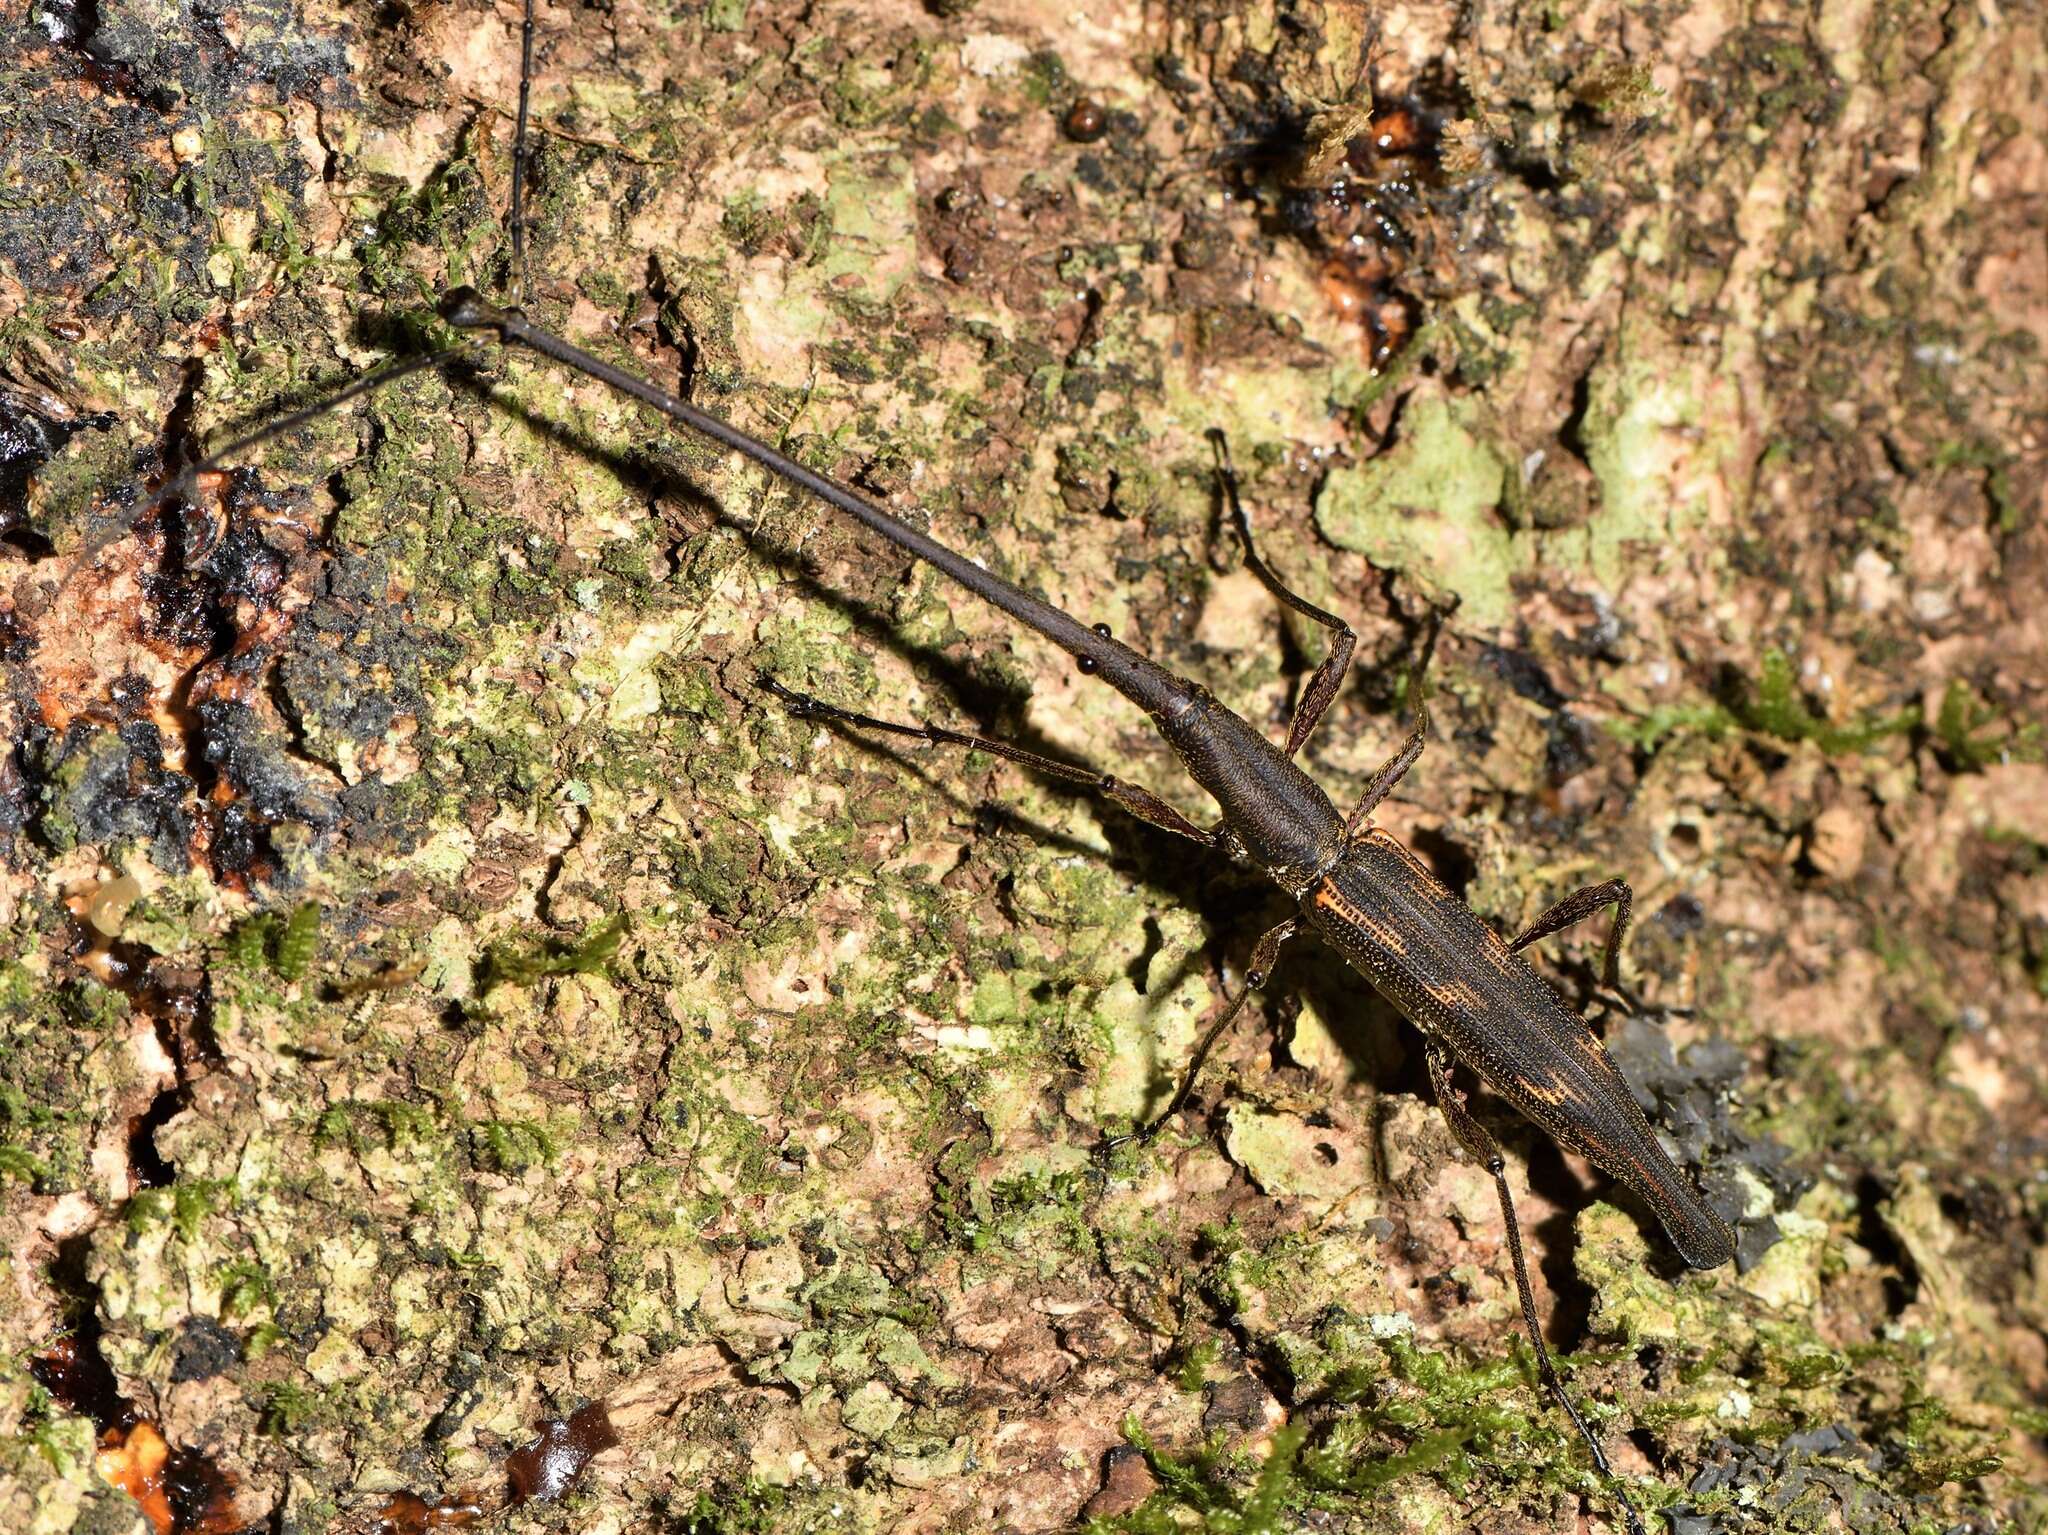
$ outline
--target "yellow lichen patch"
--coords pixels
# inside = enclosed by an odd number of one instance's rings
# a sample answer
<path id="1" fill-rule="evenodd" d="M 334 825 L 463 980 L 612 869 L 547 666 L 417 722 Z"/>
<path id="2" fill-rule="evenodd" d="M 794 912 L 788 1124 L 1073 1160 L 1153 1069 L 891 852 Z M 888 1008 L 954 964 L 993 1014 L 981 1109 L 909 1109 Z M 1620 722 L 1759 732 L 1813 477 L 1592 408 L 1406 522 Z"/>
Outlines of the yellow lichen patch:
<path id="1" fill-rule="evenodd" d="M 1239 1102 L 1228 1109 L 1226 1145 L 1231 1158 L 1241 1164 L 1267 1194 L 1304 1200 L 1311 1210 L 1325 1208 L 1338 1201 L 1347 1200 L 1375 1182 L 1370 1141 L 1350 1129 L 1314 1126 L 1296 1114 L 1260 1110 Z M 1364 1204 L 1353 1201 L 1346 1206 L 1348 1218 L 1361 1219 L 1371 1214 L 1369 1197 Z"/>

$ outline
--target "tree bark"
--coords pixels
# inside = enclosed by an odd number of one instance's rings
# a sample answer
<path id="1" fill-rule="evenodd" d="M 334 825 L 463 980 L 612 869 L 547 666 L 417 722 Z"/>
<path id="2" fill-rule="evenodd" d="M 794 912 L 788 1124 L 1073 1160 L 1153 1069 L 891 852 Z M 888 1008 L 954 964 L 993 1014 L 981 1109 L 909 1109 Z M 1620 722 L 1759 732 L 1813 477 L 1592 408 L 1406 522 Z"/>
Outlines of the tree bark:
<path id="1" fill-rule="evenodd" d="M 464 282 L 755 431 L 1206 687 L 1278 738 L 1324 642 L 1243 570 L 1204 434 L 1227 432 L 1268 564 L 1360 630 L 1359 664 L 1303 758 L 1341 807 L 1401 739 L 1405 678 L 1431 611 L 1457 601 L 1434 660 L 1431 746 L 1379 816 L 1506 933 L 1576 885 L 1622 876 L 1636 893 L 1626 979 L 1652 1008 L 1604 1032 L 1660 1127 L 1741 1233 L 1737 1266 L 1686 1276 L 1645 1213 L 1495 1104 L 1557 1351 L 1638 1501 L 1682 1529 L 2035 1527 L 2048 1513 L 2043 1047 L 2048 1035 L 2048 769 L 2042 765 L 2048 573 L 2048 35 L 2019 4 L 1072 4 L 758 0 L 539 7 L 523 272 L 505 232 L 521 43 L 516 5 L 102 2 L 0 16 L 0 1223 L 0 1525 L 29 1530 L 429 1530 L 472 1502 L 491 1528 L 856 1529 L 1273 1528 L 1620 1528 L 1615 1502 L 1527 1367 L 1494 1195 L 1430 1107 L 1417 1036 L 1334 957 L 1298 940 L 1161 1142 L 1096 1163 L 1094 1147 L 1163 1103 L 1181 1059 L 1284 906 L 1270 887 L 1092 798 L 986 756 L 856 737 L 792 717 L 759 678 L 877 715 L 996 735 L 1128 778 L 1210 820 L 1142 718 L 1064 658 L 823 509 L 582 379 L 488 344 L 297 427 L 158 503 L 152 493 L 205 451 L 449 335 L 433 301 Z M 1572 1005 L 1596 1005 L 1602 926 L 1547 939 L 1539 961 Z"/>

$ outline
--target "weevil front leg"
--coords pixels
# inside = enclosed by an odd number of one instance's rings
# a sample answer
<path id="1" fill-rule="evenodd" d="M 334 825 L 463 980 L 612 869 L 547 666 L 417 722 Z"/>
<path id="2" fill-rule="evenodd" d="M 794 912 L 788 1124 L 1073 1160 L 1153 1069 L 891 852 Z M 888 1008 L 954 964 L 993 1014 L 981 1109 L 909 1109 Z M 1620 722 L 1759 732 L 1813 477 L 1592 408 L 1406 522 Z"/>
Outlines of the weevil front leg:
<path id="1" fill-rule="evenodd" d="M 1525 1329 L 1536 1357 L 1540 1382 L 1565 1413 L 1587 1445 L 1597 1471 L 1608 1480 L 1621 1504 L 1630 1535 L 1646 1535 L 1639 1515 L 1615 1475 L 1606 1454 L 1565 1389 L 1541 1334 L 1520 1230 L 1502 1154 L 1493 1139 L 1470 1112 L 1452 1077 L 1453 1061 L 1446 1048 L 1433 1039 L 1424 1038 L 1428 1064 L 1440 1107 L 1458 1143 L 1493 1177 L 1503 1216 Z"/>
<path id="2" fill-rule="evenodd" d="M 1621 946 L 1632 917 L 1632 889 L 1625 880 L 1615 879 L 1577 889 L 1550 907 L 1507 947 L 1516 952 L 1613 904 L 1615 910 L 1606 945 L 1602 984 L 1632 1013 L 1640 1010 L 1637 1000 L 1621 984 L 1619 966 Z"/>
<path id="3" fill-rule="evenodd" d="M 1411 731 L 1400 747 L 1377 769 L 1346 822 L 1344 835 L 1347 842 L 1357 838 L 1373 813 L 1421 755 L 1426 743 L 1430 719 L 1427 701 L 1427 670 L 1440 629 L 1441 614 L 1432 613 L 1421 653 L 1410 673 L 1408 691 L 1414 711 Z"/>
<path id="4" fill-rule="evenodd" d="M 768 691 L 786 703 L 797 717 L 833 721 L 850 727 L 919 740 L 926 743 L 982 751 L 1015 762 L 1055 780 L 1094 788 L 1139 819 L 1211 847 L 1218 845 L 1216 832 L 1200 827 L 1151 792 L 1117 777 L 991 738 L 949 730 L 926 723 L 907 724 L 880 719 L 828 703 L 790 689 L 765 675 L 759 682 Z"/>
<path id="5" fill-rule="evenodd" d="M 1291 759 L 1300 749 L 1333 700 L 1346 675 L 1356 647 L 1356 633 L 1343 619 L 1307 601 L 1287 588 L 1256 552 L 1249 518 L 1243 506 L 1225 435 L 1219 428 L 1209 431 L 1218 477 L 1241 542 L 1246 567 L 1280 603 L 1331 632 L 1330 652 L 1314 671 L 1296 706 L 1283 752 Z"/>

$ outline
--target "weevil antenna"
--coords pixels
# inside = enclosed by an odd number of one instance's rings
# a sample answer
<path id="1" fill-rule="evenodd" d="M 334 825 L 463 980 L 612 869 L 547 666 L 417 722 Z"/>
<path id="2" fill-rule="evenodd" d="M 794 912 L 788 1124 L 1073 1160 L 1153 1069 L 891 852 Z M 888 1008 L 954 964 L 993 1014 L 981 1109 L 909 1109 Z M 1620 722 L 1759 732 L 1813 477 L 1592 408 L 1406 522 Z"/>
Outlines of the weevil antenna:
<path id="1" fill-rule="evenodd" d="M 200 475 L 218 469 L 243 454 L 339 408 L 351 400 L 376 391 L 407 376 L 475 354 L 473 345 L 456 345 L 394 362 L 356 379 L 334 393 L 226 443 L 176 472 L 145 500 L 111 524 L 81 548 L 71 570 L 84 568 L 103 550 L 127 535 L 136 525 L 188 491 Z"/>
<path id="2" fill-rule="evenodd" d="M 521 39 L 521 64 L 513 159 L 510 215 L 511 259 L 511 279 L 514 304 L 524 303 L 526 284 L 525 229 L 525 188 L 528 158 L 528 135 L 535 28 L 533 0 L 524 0 Z"/>
<path id="3" fill-rule="evenodd" d="M 676 424 L 743 456 L 787 483 L 803 489 L 940 572 L 1078 658 L 1088 670 L 1155 716 L 1187 705 L 1193 685 L 1162 670 L 1142 654 L 1024 590 L 914 528 L 859 493 L 789 457 L 765 441 L 532 323 L 518 308 L 494 306 L 466 285 L 445 292 L 437 308 L 443 320 L 459 330 L 490 330 L 508 345 L 520 345 L 652 407 Z"/>
<path id="4" fill-rule="evenodd" d="M 458 345 L 399 360 L 361 376 L 334 393 L 215 448 L 174 475 L 147 500 L 130 521 L 138 521 L 188 489 L 199 475 L 222 468 L 243 454 L 334 411 L 351 400 L 375 392 L 403 378 L 476 352 L 472 346 Z"/>

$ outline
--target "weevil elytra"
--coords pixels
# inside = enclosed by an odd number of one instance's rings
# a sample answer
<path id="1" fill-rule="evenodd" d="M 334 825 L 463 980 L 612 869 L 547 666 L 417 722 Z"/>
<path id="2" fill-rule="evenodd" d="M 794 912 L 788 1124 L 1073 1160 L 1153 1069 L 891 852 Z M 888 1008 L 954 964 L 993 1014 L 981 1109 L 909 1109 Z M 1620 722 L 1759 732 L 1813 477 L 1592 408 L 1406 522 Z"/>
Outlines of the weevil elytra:
<path id="1" fill-rule="evenodd" d="M 1570 923 L 1613 906 L 1606 979 L 1612 985 L 1630 912 L 1629 887 L 1615 880 L 1568 895 L 1508 945 L 1373 820 L 1373 813 L 1420 756 L 1429 724 L 1419 688 L 1412 734 L 1375 774 L 1347 817 L 1295 763 L 1296 757 L 1344 683 L 1356 643 L 1348 624 L 1291 592 L 1259 557 L 1220 440 L 1218 468 L 1250 568 L 1276 600 L 1330 631 L 1330 652 L 1305 685 L 1283 745 L 1276 746 L 1194 683 L 1166 671 L 1134 648 L 1003 580 L 868 499 L 745 432 L 567 343 L 511 308 L 496 308 L 470 289 L 456 289 L 442 300 L 447 321 L 545 354 L 635 398 L 816 496 L 1059 646 L 1148 714 L 1223 814 L 1217 828 L 1199 826 L 1152 793 L 1133 784 L 991 739 L 854 713 L 776 688 L 799 713 L 945 745 L 980 748 L 1067 781 L 1094 785 L 1135 817 L 1260 868 L 1295 905 L 1295 913 L 1256 942 L 1245 984 L 1230 998 L 1163 1113 L 1139 1133 L 1148 1136 L 1181 1107 L 1206 1050 L 1269 978 L 1284 946 L 1304 927 L 1319 933 L 1423 1031 L 1433 1082 L 1456 1138 L 1489 1170 L 1503 1210 L 1521 1306 L 1544 1386 L 1571 1417 L 1602 1473 L 1612 1475 L 1603 1450 L 1563 1388 L 1541 1334 L 1503 1158 L 1466 1106 L 1452 1069 L 1460 1061 L 1559 1141 L 1593 1159 L 1650 1206 L 1685 1261 L 1704 1268 L 1727 1260 L 1733 1240 L 1664 1153 L 1598 1040 L 1518 955 L 1529 943 Z M 523 270 L 523 173 L 514 171 L 514 290 Z M 444 355 L 411 361 L 362 387 L 444 360 Z M 522 71 L 522 123 L 531 68 Z M 522 131 L 514 165 L 526 163 Z"/>

